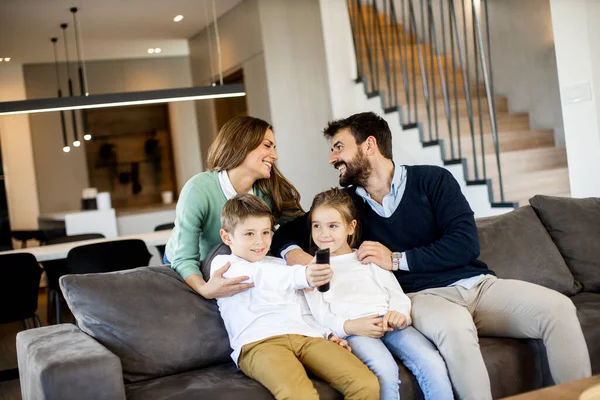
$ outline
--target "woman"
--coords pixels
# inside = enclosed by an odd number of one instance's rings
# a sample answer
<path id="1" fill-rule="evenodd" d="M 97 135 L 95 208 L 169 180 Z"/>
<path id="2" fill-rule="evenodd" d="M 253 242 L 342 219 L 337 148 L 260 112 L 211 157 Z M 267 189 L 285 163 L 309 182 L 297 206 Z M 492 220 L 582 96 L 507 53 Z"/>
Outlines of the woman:
<path id="1" fill-rule="evenodd" d="M 210 249 L 221 242 L 219 231 L 221 226 L 220 215 L 225 202 L 239 193 L 252 193 L 264 199 L 271 209 L 278 223 L 284 222 L 304 213 L 300 205 L 300 195 L 293 185 L 278 171 L 275 162 L 278 158 L 275 149 L 275 138 L 271 126 L 265 121 L 251 117 L 234 117 L 222 127 L 209 150 L 207 166 L 209 171 L 197 174 L 184 185 L 177 204 L 175 226 L 166 247 L 164 263 L 170 263 L 172 268 L 177 271 L 191 288 L 207 299 L 230 296 L 252 287 L 252 284 L 242 284 L 247 277 L 228 279 L 221 277 L 229 267 L 229 263 L 225 265 L 207 281 L 203 279 L 200 270 L 200 260 L 204 258 Z"/>

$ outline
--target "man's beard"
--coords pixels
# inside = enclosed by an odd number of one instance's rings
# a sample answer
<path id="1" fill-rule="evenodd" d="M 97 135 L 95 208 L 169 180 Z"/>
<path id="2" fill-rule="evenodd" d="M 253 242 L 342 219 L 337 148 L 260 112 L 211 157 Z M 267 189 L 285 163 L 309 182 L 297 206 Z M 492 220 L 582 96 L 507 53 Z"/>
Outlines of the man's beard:
<path id="1" fill-rule="evenodd" d="M 347 163 L 342 161 L 335 164 L 336 169 L 343 164 L 346 168 L 344 173 L 340 175 L 339 180 L 340 186 L 345 187 L 352 185 L 365 187 L 372 171 L 372 167 L 366 157 L 359 151 L 355 157 L 355 158 Z"/>

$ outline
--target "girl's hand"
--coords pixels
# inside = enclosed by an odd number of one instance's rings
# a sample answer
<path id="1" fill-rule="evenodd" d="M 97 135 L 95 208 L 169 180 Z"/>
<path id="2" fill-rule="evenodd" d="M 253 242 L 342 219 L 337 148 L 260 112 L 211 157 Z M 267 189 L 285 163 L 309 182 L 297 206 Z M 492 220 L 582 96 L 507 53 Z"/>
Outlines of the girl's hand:
<path id="1" fill-rule="evenodd" d="M 331 281 L 333 271 L 328 264 L 313 264 L 315 263 L 307 265 L 305 273 L 307 281 L 312 287 L 316 287 L 321 286 Z"/>
<path id="2" fill-rule="evenodd" d="M 332 335 L 330 336 L 329 336 L 328 340 L 333 342 L 341 346 L 349 351 L 353 351 L 347 341 L 336 336 Z"/>
<path id="3" fill-rule="evenodd" d="M 401 313 L 393 310 L 389 310 L 383 318 L 383 329 L 387 329 L 389 327 L 401 330 L 407 327 L 407 320 L 405 316 Z"/>
<path id="4" fill-rule="evenodd" d="M 233 278 L 224 278 L 223 274 L 229 269 L 231 264 L 228 261 L 224 266 L 218 269 L 207 282 L 199 286 L 196 290 L 200 295 L 207 299 L 211 299 L 225 297 L 229 297 L 253 287 L 254 287 L 254 283 L 241 283 L 250 278 L 247 276 L 241 276 Z"/>
<path id="5" fill-rule="evenodd" d="M 394 330 L 389 327 L 384 328 L 383 325 L 382 318 L 377 314 L 373 315 L 352 320 L 346 320 L 344 323 L 344 330 L 349 335 L 365 336 L 375 338 L 381 338 L 385 333 Z"/>

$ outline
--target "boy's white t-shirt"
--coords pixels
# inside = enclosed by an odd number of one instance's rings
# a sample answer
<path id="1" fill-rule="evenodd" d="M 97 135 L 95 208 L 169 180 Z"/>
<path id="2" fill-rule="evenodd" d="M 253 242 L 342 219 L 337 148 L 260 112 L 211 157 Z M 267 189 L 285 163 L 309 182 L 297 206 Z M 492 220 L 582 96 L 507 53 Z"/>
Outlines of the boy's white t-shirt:
<path id="1" fill-rule="evenodd" d="M 360 262 L 355 251 L 351 253 L 339 256 L 331 256 L 330 265 L 334 272 L 328 292 L 321 293 L 316 290 L 304 292 L 310 309 L 318 324 L 331 329 L 336 336 L 343 338 L 348 336 L 342 327 L 345 320 L 359 318 L 376 314 L 385 315 L 388 310 L 397 311 L 406 317 L 408 324 L 411 324 L 411 303 L 392 272 L 383 269 L 372 263 L 364 264 Z"/>
<path id="2" fill-rule="evenodd" d="M 219 255 L 214 258 L 211 265 L 211 275 L 228 262 L 232 264 L 223 277 L 230 278 L 242 276 L 250 276 L 246 283 L 255 283 L 253 288 L 229 297 L 218 298 L 217 303 L 229 337 L 230 344 L 233 350 L 231 357 L 237 365 L 241 349 L 244 345 L 278 335 L 295 334 L 311 337 L 327 337 L 327 330 L 311 322 L 312 317 L 306 317 L 305 301 L 301 289 L 310 287 L 306 279 L 305 270 L 306 266 L 286 266 L 284 260 L 272 257 L 267 257 L 261 261 L 252 263 L 234 255 Z"/>

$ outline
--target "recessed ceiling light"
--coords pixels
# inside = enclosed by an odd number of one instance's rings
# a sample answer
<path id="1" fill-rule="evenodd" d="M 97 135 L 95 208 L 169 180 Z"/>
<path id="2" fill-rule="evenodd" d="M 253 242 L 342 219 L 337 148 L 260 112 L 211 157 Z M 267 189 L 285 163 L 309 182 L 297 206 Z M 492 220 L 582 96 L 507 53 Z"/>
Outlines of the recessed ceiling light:
<path id="1" fill-rule="evenodd" d="M 175 21 L 173 22 L 179 22 L 183 20 L 184 16 L 182 15 L 178 15 L 176 16 L 175 16 L 173 20 Z"/>
<path id="2" fill-rule="evenodd" d="M 158 54 L 159 53 L 162 51 L 161 48 L 155 48 L 154 51 L 154 53 Z"/>
<path id="3" fill-rule="evenodd" d="M 10 56 L 9 58 L 4 58 L 5 63 L 6 62 L 10 62 L 11 60 Z"/>
<path id="4" fill-rule="evenodd" d="M 155 50 L 154 48 L 150 48 L 146 51 L 150 54 L 152 54 L 156 51 Z"/>

